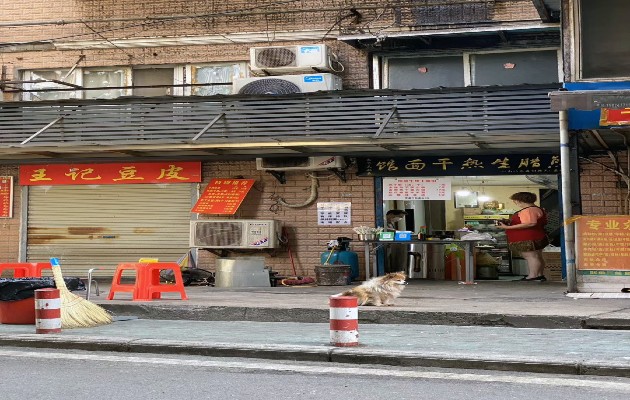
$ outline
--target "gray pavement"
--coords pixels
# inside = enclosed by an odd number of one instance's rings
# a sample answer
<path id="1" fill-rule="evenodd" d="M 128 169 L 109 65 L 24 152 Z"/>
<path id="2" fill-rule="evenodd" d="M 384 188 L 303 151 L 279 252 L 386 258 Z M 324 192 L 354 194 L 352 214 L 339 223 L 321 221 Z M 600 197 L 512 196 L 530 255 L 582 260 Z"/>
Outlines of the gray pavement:
<path id="1" fill-rule="evenodd" d="M 114 313 L 117 319 L 113 324 L 99 327 L 67 330 L 55 335 L 34 334 L 34 325 L 0 325 L 0 345 L 149 353 L 203 355 L 414 366 L 426 366 L 619 376 L 630 377 L 630 309 L 628 298 L 573 298 L 565 296 L 565 284 L 545 282 L 480 281 L 475 285 L 461 285 L 456 282 L 432 281 L 412 281 L 394 307 L 359 307 L 359 347 L 336 348 L 329 343 L 328 298 L 346 287 L 215 288 L 211 287 L 187 287 L 189 300 L 183 302 L 170 294 L 167 299 L 136 303 L 122 293 L 112 301 L 105 300 L 106 292 L 91 299 Z"/>

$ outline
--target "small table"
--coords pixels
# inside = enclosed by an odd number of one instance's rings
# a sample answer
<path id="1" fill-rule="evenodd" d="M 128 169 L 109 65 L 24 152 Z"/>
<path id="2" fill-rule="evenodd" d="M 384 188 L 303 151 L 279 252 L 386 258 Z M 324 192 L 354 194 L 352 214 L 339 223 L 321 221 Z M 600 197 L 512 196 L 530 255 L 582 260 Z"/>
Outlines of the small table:
<path id="1" fill-rule="evenodd" d="M 416 244 L 439 245 L 456 244 L 464 248 L 465 256 L 465 280 L 459 283 L 466 284 L 474 284 L 474 270 L 473 266 L 474 262 L 474 251 L 477 241 L 473 240 L 451 240 L 438 239 L 434 240 L 421 240 L 399 241 L 395 240 L 391 241 L 369 240 L 357 240 L 354 242 L 362 243 L 364 244 L 365 266 L 365 272 L 366 280 L 370 279 L 370 251 L 373 245 L 375 249 L 381 246 L 387 246 L 393 244 Z M 377 277 L 377 267 L 375 263 L 372 272 L 372 277 Z"/>

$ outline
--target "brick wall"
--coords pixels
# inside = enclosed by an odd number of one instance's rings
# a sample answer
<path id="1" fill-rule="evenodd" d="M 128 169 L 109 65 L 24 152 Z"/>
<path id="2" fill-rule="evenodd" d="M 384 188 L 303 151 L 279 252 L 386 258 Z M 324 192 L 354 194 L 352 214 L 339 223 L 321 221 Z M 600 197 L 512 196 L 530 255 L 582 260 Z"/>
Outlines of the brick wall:
<path id="1" fill-rule="evenodd" d="M 13 218 L 0 218 L 0 262 L 14 262 L 18 261 L 19 249 L 21 204 L 20 200 L 21 194 L 21 190 L 18 184 L 18 170 L 17 166 L 0 165 L 0 176 L 13 176 L 14 180 L 13 209 Z"/>
<path id="2" fill-rule="evenodd" d="M 595 161 L 608 167 L 589 162 L 581 161 L 580 166 L 580 180 L 582 211 L 583 215 L 623 215 L 628 213 L 625 205 L 625 199 L 628 193 L 627 188 L 620 188 L 620 178 L 608 168 L 613 168 L 613 162 L 608 156 L 604 157 L 590 157 Z M 627 157 L 627 153 L 622 153 L 619 157 L 619 162 L 625 169 Z"/>
<path id="3" fill-rule="evenodd" d="M 319 180 L 318 197 L 313 204 L 300 208 L 290 208 L 282 206 L 275 210 L 276 202 L 272 199 L 276 196 L 282 197 L 287 204 L 301 204 L 310 197 L 311 180 L 304 171 L 286 171 L 287 184 L 281 184 L 271 175 L 263 171 L 257 171 L 254 162 L 213 162 L 204 164 L 203 171 L 204 182 L 201 190 L 212 178 L 227 178 L 239 176 L 250 179 L 256 179 L 256 183 L 237 212 L 234 218 L 253 219 L 275 219 L 284 223 L 289 237 L 289 245 L 297 274 L 303 276 L 314 276 L 314 267 L 320 264 L 321 253 L 326 251 L 327 242 L 340 236 L 355 237 L 352 227 L 362 225 L 375 226 L 374 207 L 374 190 L 373 179 L 358 177 L 351 171 L 347 171 L 347 182 L 342 182 L 328 171 L 318 171 Z M 330 227 L 317 225 L 317 202 L 351 202 L 351 218 L 352 226 Z M 282 274 L 294 275 L 288 248 L 284 247 L 276 251 L 274 256 L 266 255 L 266 264 Z M 200 251 L 200 267 L 213 270 L 215 266 L 214 255 L 206 251 Z M 359 264 L 364 265 L 362 246 L 352 249 L 359 254 Z M 200 215 L 201 219 L 215 216 Z"/>

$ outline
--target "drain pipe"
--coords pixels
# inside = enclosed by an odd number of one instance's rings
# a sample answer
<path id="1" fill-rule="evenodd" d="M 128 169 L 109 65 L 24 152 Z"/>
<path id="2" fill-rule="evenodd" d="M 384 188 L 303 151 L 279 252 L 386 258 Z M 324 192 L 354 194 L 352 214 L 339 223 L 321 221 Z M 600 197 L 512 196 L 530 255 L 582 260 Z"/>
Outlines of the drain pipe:
<path id="1" fill-rule="evenodd" d="M 560 141 L 561 173 L 563 225 L 564 233 L 564 246 L 566 263 L 567 281 L 567 293 L 573 293 L 577 292 L 577 288 L 575 254 L 575 228 L 573 222 L 567 222 L 572 220 L 571 185 L 570 154 L 569 143 L 568 115 L 568 111 L 564 110 L 559 111 Z"/>

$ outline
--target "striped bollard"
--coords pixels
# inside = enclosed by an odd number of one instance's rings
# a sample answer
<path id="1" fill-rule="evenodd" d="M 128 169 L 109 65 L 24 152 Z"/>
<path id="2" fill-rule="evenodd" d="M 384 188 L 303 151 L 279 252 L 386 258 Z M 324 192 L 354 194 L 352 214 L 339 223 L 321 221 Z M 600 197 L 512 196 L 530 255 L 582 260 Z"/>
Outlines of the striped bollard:
<path id="1" fill-rule="evenodd" d="M 61 304 L 60 293 L 59 289 L 49 288 L 35 290 L 35 318 L 36 333 L 61 333 Z"/>
<path id="2" fill-rule="evenodd" d="M 330 299 L 330 340 L 332 345 L 339 347 L 350 347 L 358 345 L 358 298 L 351 296 L 332 296 Z"/>

